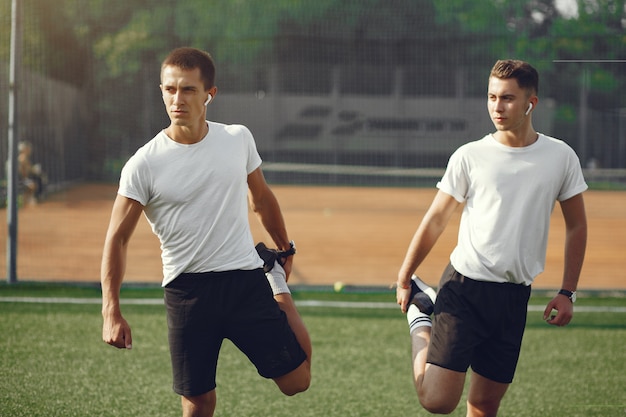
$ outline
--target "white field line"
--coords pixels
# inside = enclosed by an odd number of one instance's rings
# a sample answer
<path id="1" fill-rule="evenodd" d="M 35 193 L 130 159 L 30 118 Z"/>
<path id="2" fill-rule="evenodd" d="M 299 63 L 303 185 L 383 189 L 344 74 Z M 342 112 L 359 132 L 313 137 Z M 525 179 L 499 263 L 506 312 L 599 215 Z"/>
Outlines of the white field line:
<path id="1" fill-rule="evenodd" d="M 296 305 L 300 307 L 341 308 L 380 309 L 395 309 L 399 308 L 397 304 L 392 302 L 358 302 L 342 301 L 301 300 L 303 301 L 296 301 Z M 101 304 L 101 299 L 97 298 L 80 298 L 58 297 L 0 297 L 0 302 L 11 303 L 62 304 Z M 594 306 L 576 306 L 574 311 L 579 312 L 606 313 L 626 313 L 626 306 L 608 306 L 604 307 Z M 159 298 L 130 298 L 126 299 L 122 298 L 120 302 L 124 305 L 163 305 L 163 300 Z M 529 305 L 527 310 L 535 312 L 544 310 L 545 306 L 539 305 Z"/>

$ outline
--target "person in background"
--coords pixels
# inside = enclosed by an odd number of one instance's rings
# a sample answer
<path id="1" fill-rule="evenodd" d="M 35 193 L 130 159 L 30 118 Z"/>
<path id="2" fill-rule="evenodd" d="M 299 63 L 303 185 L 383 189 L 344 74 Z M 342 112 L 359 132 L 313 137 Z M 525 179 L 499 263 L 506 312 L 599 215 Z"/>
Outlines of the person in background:
<path id="1" fill-rule="evenodd" d="M 295 246 L 289 239 L 278 201 L 263 177 L 260 158 L 252 134 L 243 125 L 227 125 L 205 120 L 207 107 L 216 95 L 214 62 L 208 53 L 194 48 L 177 48 L 166 57 L 161 66 L 161 93 L 171 123 L 132 156 L 124 166 L 105 241 L 101 268 L 103 340 L 112 346 L 128 349 L 132 347 L 131 329 L 121 312 L 119 295 L 126 263 L 128 243 L 142 212 L 161 242 L 165 299 L 174 391 L 181 396 L 183 416 L 212 416 L 216 406 L 216 368 L 222 341 L 227 337 L 251 360 L 261 376 L 272 379 L 284 394 L 291 395 L 307 390 L 311 379 L 311 342 L 305 326 L 298 314 L 286 284 L 292 265 Z M 248 219 L 248 202 L 281 254 L 267 275 L 263 269 L 264 263 L 255 247 Z"/>
<path id="2" fill-rule="evenodd" d="M 561 289 L 545 307 L 544 318 L 552 326 L 566 326 L 572 318 L 577 287 L 586 249 L 587 225 L 582 193 L 587 189 L 578 158 L 570 147 L 564 142 L 534 131 L 531 114 L 538 109 L 539 75 L 529 63 L 516 60 L 499 60 L 492 68 L 488 81 L 487 107 L 496 131 L 479 140 L 461 146 L 451 157 L 441 181 L 437 184 L 438 192 L 414 235 L 398 274 L 396 296 L 402 311 L 407 313 L 412 345 L 414 383 L 421 405 L 431 413 L 449 414 L 456 408 L 462 395 L 468 367 L 472 370 L 467 402 L 467 416 L 495 416 L 515 373 L 527 316 L 527 306 L 533 281 L 544 269 L 550 218 L 555 202 L 559 203 L 566 225 L 564 268 Z M 458 235 L 458 241 L 440 281 L 437 293 L 414 274 L 447 225 L 453 213 L 461 204 L 463 209 Z"/>
<path id="3" fill-rule="evenodd" d="M 20 141 L 18 145 L 18 175 L 21 187 L 24 192 L 24 202 L 32 205 L 36 205 L 43 198 L 45 181 L 45 177 L 40 164 L 33 164 L 31 160 L 32 154 L 32 145 L 28 142 L 24 141 Z"/>

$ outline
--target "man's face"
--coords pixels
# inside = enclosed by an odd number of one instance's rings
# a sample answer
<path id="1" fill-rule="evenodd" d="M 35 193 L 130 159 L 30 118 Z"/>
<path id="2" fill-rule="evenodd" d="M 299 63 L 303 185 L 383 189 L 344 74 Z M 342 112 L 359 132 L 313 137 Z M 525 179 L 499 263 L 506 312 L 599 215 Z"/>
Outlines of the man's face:
<path id="1" fill-rule="evenodd" d="M 206 107 L 204 104 L 209 93 L 215 96 L 215 86 L 206 92 L 198 68 L 191 70 L 184 70 L 175 66 L 167 66 L 162 70 L 161 77 L 161 87 L 163 99 L 167 112 L 173 125 L 191 127 L 199 123 L 204 123 L 206 115 Z"/>
<path id="2" fill-rule="evenodd" d="M 520 88 L 516 79 L 502 79 L 495 77 L 490 77 L 488 89 L 488 110 L 493 123 L 498 131 L 507 131 L 514 130 L 524 124 L 529 119 L 526 115 L 530 101 L 527 91 Z"/>

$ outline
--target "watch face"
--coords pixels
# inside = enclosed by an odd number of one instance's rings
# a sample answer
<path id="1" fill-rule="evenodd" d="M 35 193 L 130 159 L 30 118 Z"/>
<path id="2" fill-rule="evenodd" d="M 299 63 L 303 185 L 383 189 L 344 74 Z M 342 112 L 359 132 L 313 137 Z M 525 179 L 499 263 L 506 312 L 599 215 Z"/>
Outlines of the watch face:
<path id="1" fill-rule="evenodd" d="M 576 300 L 577 296 L 576 297 L 576 292 L 573 292 L 571 296 L 570 295 L 570 299 L 572 302 L 573 304 Z"/>

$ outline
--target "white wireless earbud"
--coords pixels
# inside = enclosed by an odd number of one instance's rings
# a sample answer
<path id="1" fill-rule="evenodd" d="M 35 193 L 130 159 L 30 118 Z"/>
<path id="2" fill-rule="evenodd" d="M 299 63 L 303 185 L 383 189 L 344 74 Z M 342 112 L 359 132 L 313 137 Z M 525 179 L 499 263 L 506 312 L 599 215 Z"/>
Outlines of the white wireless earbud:
<path id="1" fill-rule="evenodd" d="M 206 101 L 204 102 L 204 106 L 207 106 L 212 99 L 213 98 L 211 94 L 209 94 Z"/>
<path id="2" fill-rule="evenodd" d="M 529 114 L 533 107 L 533 104 L 531 103 L 529 103 L 529 106 L 526 112 L 525 111 L 525 115 L 529 115 Z"/>

